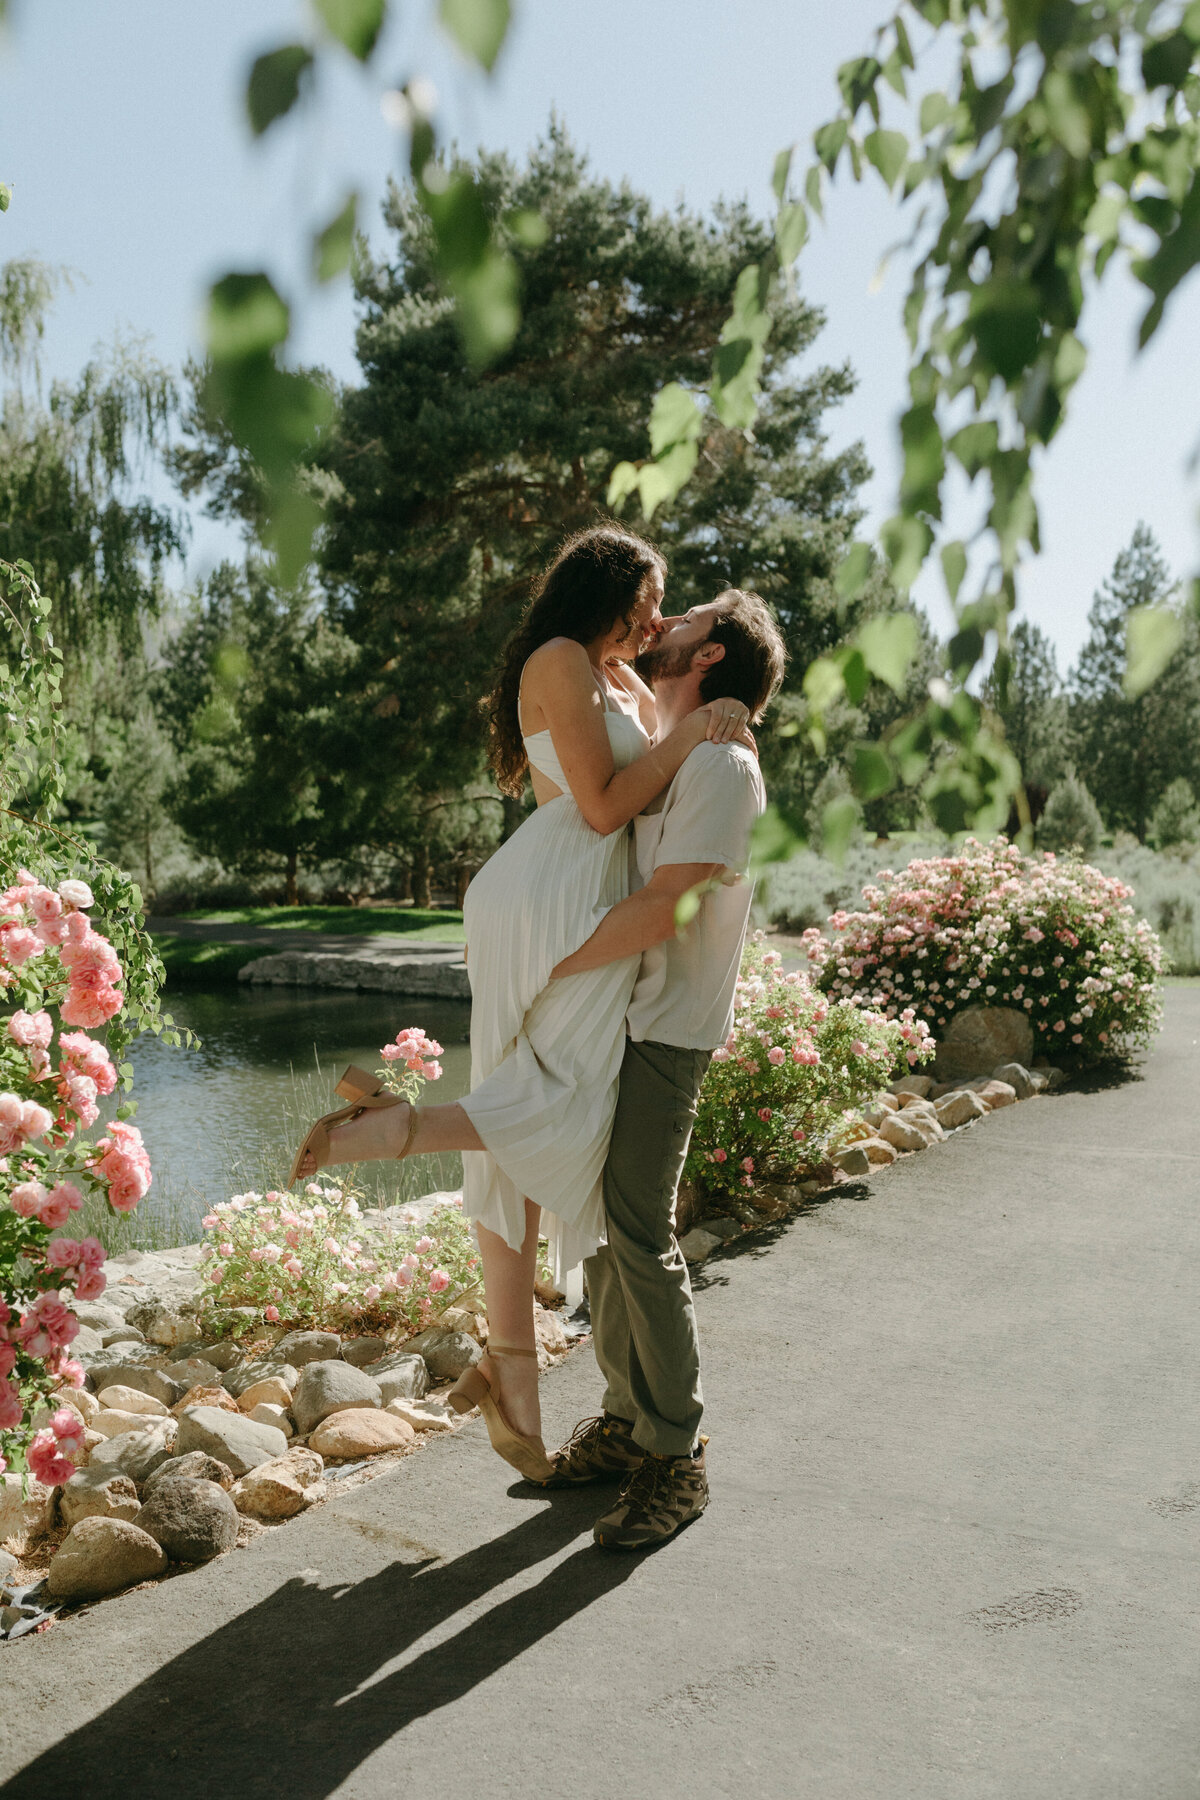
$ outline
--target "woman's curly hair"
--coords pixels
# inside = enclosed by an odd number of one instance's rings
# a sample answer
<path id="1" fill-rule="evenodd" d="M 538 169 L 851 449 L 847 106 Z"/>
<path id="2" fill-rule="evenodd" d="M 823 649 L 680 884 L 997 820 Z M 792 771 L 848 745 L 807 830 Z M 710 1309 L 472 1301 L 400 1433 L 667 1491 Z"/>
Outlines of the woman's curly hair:
<path id="1" fill-rule="evenodd" d="M 639 588 L 651 570 L 666 571 L 665 557 L 651 544 L 617 523 L 608 522 L 573 533 L 560 547 L 547 569 L 534 582 L 529 606 L 503 649 L 496 683 L 484 703 L 489 719 L 489 765 L 502 792 L 515 796 L 522 794 L 527 765 L 518 713 L 518 701 L 522 671 L 532 652 L 556 636 L 587 644 L 604 635 L 620 620 L 630 627 Z"/>

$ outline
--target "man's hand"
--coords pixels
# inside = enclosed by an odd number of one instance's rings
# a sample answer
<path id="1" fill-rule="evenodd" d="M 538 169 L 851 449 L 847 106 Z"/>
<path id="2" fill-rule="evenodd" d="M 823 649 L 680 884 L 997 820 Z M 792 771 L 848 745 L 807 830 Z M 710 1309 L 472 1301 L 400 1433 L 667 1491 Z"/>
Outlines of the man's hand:
<path id="1" fill-rule="evenodd" d="M 612 908 L 587 942 L 553 968 L 550 976 L 555 979 L 603 966 L 641 952 L 677 934 L 676 912 L 680 899 L 692 889 L 705 885 L 721 872 L 722 864 L 672 864 L 656 869 L 648 885 Z"/>

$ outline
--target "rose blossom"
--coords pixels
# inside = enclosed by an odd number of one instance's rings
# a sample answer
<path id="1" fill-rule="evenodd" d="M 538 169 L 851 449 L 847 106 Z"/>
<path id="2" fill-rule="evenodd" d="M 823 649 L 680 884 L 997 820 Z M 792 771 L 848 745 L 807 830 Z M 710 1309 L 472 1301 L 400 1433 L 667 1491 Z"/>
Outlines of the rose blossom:
<path id="1" fill-rule="evenodd" d="M 26 1459 L 30 1471 L 37 1480 L 49 1487 L 61 1486 L 75 1474 L 75 1462 L 60 1454 L 58 1440 L 52 1430 L 42 1430 L 35 1434 L 26 1451 Z"/>
<path id="2" fill-rule="evenodd" d="M 23 1407 L 18 1390 L 8 1380 L 0 1380 L 0 1430 L 8 1430 L 20 1425 L 24 1415 Z"/>
<path id="3" fill-rule="evenodd" d="M 428 1282 L 429 1292 L 435 1294 L 444 1291 L 450 1284 L 450 1278 L 447 1272 L 441 1269 L 434 1269 L 430 1274 Z"/>
<path id="4" fill-rule="evenodd" d="M 73 909 L 86 909 L 94 906 L 94 896 L 87 882 L 80 879 L 70 878 L 62 881 L 58 884 L 58 894 L 65 905 Z"/>
<path id="5" fill-rule="evenodd" d="M 15 1042 L 25 1048 L 39 1047 L 44 1049 L 49 1046 L 53 1032 L 53 1023 L 50 1015 L 45 1009 L 32 1014 L 21 1008 L 12 1015 L 8 1023 L 8 1032 Z"/>

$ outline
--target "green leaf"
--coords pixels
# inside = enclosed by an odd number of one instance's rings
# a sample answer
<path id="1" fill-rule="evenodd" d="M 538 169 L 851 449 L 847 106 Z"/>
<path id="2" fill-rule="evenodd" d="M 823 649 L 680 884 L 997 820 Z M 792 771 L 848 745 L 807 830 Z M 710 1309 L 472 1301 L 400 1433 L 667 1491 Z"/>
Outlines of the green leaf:
<path id="1" fill-rule="evenodd" d="M 823 713 L 845 693 L 845 683 L 841 667 L 831 658 L 822 656 L 815 659 L 806 669 L 802 683 L 803 691 L 810 706 L 818 713 Z"/>
<path id="2" fill-rule="evenodd" d="M 1147 44 L 1143 48 L 1141 65 L 1143 78 L 1148 88 L 1163 86 L 1178 88 L 1182 86 L 1190 73 L 1196 46 L 1188 32 L 1182 29 Z"/>
<path id="3" fill-rule="evenodd" d="M 951 604 L 955 602 L 967 569 L 967 554 L 964 544 L 958 540 L 952 540 L 943 545 L 940 554 L 944 579 Z"/>
<path id="4" fill-rule="evenodd" d="M 970 328 L 973 332 L 985 367 L 1009 384 L 1035 359 L 1041 340 L 1041 317 L 1036 294 L 1030 288 L 1014 285 L 996 285 L 979 289 L 973 299 L 970 311 Z"/>
<path id="5" fill-rule="evenodd" d="M 1041 96 L 1051 131 L 1072 157 L 1081 161 L 1087 157 L 1092 145 L 1092 119 L 1079 85 L 1072 72 L 1058 67 L 1049 70 L 1042 83 Z"/>
<path id="6" fill-rule="evenodd" d="M 258 57 L 252 65 L 247 85 L 246 103 L 252 129 L 256 136 L 262 134 L 274 120 L 286 114 L 298 100 L 302 78 L 313 67 L 313 56 L 308 48 L 299 44 L 291 44 Z"/>
<path id="7" fill-rule="evenodd" d="M 832 174 L 835 170 L 838 157 L 846 141 L 849 127 L 846 119 L 838 118 L 822 126 L 815 132 L 813 140 L 815 151 L 820 162 Z"/>
<path id="8" fill-rule="evenodd" d="M 858 705 L 865 696 L 870 686 L 870 674 L 865 658 L 857 645 L 845 645 L 837 653 L 837 659 L 840 664 L 846 693 L 853 705 Z"/>
<path id="9" fill-rule="evenodd" d="M 207 338 L 209 350 L 215 362 L 228 362 L 267 354 L 287 339 L 290 323 L 289 309 L 265 273 L 238 274 L 232 272 L 214 285 L 209 296 Z"/>
<path id="10" fill-rule="evenodd" d="M 315 8 L 329 32 L 360 61 L 366 62 L 373 52 L 386 16 L 387 0 L 312 0 Z"/>
<path id="11" fill-rule="evenodd" d="M 849 795 L 842 795 L 833 799 L 822 810 L 822 853 L 836 865 L 840 866 L 859 827 L 860 817 L 857 803 Z"/>
<path id="12" fill-rule="evenodd" d="M 932 531 L 923 521 L 903 514 L 899 514 L 886 521 L 880 532 L 881 542 L 890 564 L 893 583 L 902 592 L 907 592 L 917 575 L 932 542 Z"/>
<path id="13" fill-rule="evenodd" d="M 644 464 L 639 471 L 637 485 L 644 517 L 649 520 L 658 506 L 672 500 L 687 482 L 693 471 L 699 454 L 696 442 L 686 441 L 674 445 L 655 461 Z"/>
<path id="14" fill-rule="evenodd" d="M 928 135 L 947 122 L 953 114 L 953 108 L 945 93 L 933 90 L 922 97 L 919 114 L 919 128 L 922 135 Z"/>
<path id="15" fill-rule="evenodd" d="M 870 576 L 874 560 L 873 552 L 869 544 L 859 541 L 852 544 L 835 573 L 835 589 L 843 601 L 852 599 L 859 594 Z"/>
<path id="16" fill-rule="evenodd" d="M 1182 642 L 1185 628 L 1179 615 L 1169 608 L 1144 606 L 1133 609 L 1128 616 L 1126 630 L 1127 663 L 1124 678 L 1124 690 L 1128 697 L 1135 698 L 1145 692 L 1164 671 Z"/>
<path id="17" fill-rule="evenodd" d="M 989 464 L 998 451 L 999 437 L 997 424 L 991 420 L 980 420 L 963 427 L 948 440 L 947 446 L 972 480 L 985 465 Z"/>
<path id="18" fill-rule="evenodd" d="M 703 416 L 692 393 L 675 381 L 660 390 L 653 403 L 649 424 L 649 431 L 652 454 L 657 457 L 664 451 L 679 442 L 695 440 L 703 428 Z"/>
<path id="19" fill-rule="evenodd" d="M 350 261 L 357 221 L 358 193 L 351 193 L 340 211 L 314 239 L 313 250 L 314 271 L 318 280 L 324 282 L 342 273 L 347 267 Z"/>
<path id="20" fill-rule="evenodd" d="M 443 26 L 465 55 L 477 61 L 487 72 L 491 73 L 509 27 L 511 14 L 509 0 L 439 0 L 439 17 Z"/>
<path id="21" fill-rule="evenodd" d="M 794 145 L 779 152 L 774 161 L 772 177 L 772 188 L 778 205 L 782 207 L 787 188 L 794 152 Z"/>
<path id="22" fill-rule="evenodd" d="M 902 98 L 907 98 L 907 86 L 904 71 L 904 64 L 898 49 L 894 49 L 883 64 L 882 73 L 889 86 Z"/>
<path id="23" fill-rule="evenodd" d="M 537 212 L 527 208 L 520 208 L 506 215 L 505 224 L 512 235 L 527 248 L 534 249 L 542 247 L 548 240 L 550 233 L 550 227 L 544 218 Z"/>
<path id="24" fill-rule="evenodd" d="M 0 183 L 0 213 L 6 212 L 9 208 L 11 201 L 11 188 L 8 184 Z"/>
<path id="25" fill-rule="evenodd" d="M 947 665 L 952 676 L 959 683 L 964 683 L 983 655 L 985 647 L 985 635 L 975 623 L 966 625 L 952 636 L 947 647 Z"/>
<path id="26" fill-rule="evenodd" d="M 807 172 L 805 180 L 805 193 L 808 204 L 819 218 L 823 218 L 822 177 L 822 171 L 820 165 L 812 165 Z"/>
<path id="27" fill-rule="evenodd" d="M 606 504 L 616 511 L 632 493 L 637 491 L 639 470 L 633 462 L 623 461 L 615 466 L 610 476 L 606 497 Z"/>
<path id="28" fill-rule="evenodd" d="M 896 773 L 887 751 L 880 745 L 869 743 L 855 743 L 851 750 L 851 780 L 854 792 L 863 802 L 875 799 L 890 791 L 896 785 Z"/>
<path id="29" fill-rule="evenodd" d="M 750 836 L 750 878 L 754 879 L 760 871 L 766 867 L 788 859 L 798 849 L 803 847 L 803 840 L 782 816 L 774 805 L 769 805 L 753 825 Z"/>
<path id="30" fill-rule="evenodd" d="M 906 164 L 908 152 L 908 143 L 903 133 L 888 130 L 876 129 L 866 135 L 863 141 L 863 149 L 868 159 L 879 173 L 889 191 L 894 188 Z"/>
<path id="31" fill-rule="evenodd" d="M 860 107 L 865 103 L 870 105 L 874 116 L 878 118 L 878 105 L 875 93 L 876 84 L 882 72 L 880 62 L 873 55 L 849 60 L 837 69 L 837 82 L 852 122 Z"/>
<path id="32" fill-rule="evenodd" d="M 908 611 L 878 615 L 864 622 L 856 634 L 857 644 L 871 673 L 902 696 L 905 690 L 908 671 L 919 644 L 920 632 L 917 619 Z"/>
<path id="33" fill-rule="evenodd" d="M 781 268 L 788 269 L 795 261 L 808 238 L 808 221 L 806 208 L 800 203 L 793 203 L 781 209 L 776 220 L 775 237 L 777 252 Z"/>
<path id="34" fill-rule="evenodd" d="M 1139 333 L 1139 346 L 1144 346 L 1158 327 L 1168 296 L 1200 259 L 1200 175 L 1196 175 L 1180 212 L 1178 226 L 1163 239 L 1157 251 L 1150 258 L 1132 264 L 1133 272 L 1155 295 L 1155 299 L 1142 321 Z"/>
<path id="35" fill-rule="evenodd" d="M 900 490 L 902 503 L 907 511 L 926 513 L 936 518 L 941 514 L 940 486 L 945 472 L 943 441 L 934 408 L 928 404 L 911 407 L 900 420 L 901 442 L 904 454 L 904 466 Z"/>

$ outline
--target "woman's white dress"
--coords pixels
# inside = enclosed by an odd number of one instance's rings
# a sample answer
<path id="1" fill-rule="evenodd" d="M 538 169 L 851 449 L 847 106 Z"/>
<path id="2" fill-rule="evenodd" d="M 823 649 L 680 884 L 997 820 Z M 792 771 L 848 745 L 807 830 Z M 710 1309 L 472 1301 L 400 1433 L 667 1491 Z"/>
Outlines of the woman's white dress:
<path id="1" fill-rule="evenodd" d="M 545 1208 L 556 1281 L 590 1254 L 604 1238 L 601 1178 L 611 1132 L 625 1038 L 625 1017 L 640 959 L 635 955 L 577 975 L 551 981 L 550 970 L 589 938 L 607 911 L 630 893 L 632 842 L 628 826 L 604 836 L 588 825 L 571 795 L 548 730 L 524 738 L 529 763 L 563 791 L 537 809 L 484 865 L 467 890 L 464 913 L 471 990 L 472 1091 L 461 1101 L 487 1151 L 464 1153 L 464 1214 L 519 1248 L 525 1235 L 524 1198 Z M 617 769 L 626 766 L 648 749 L 650 741 L 638 722 L 605 696 L 605 722 Z"/>

